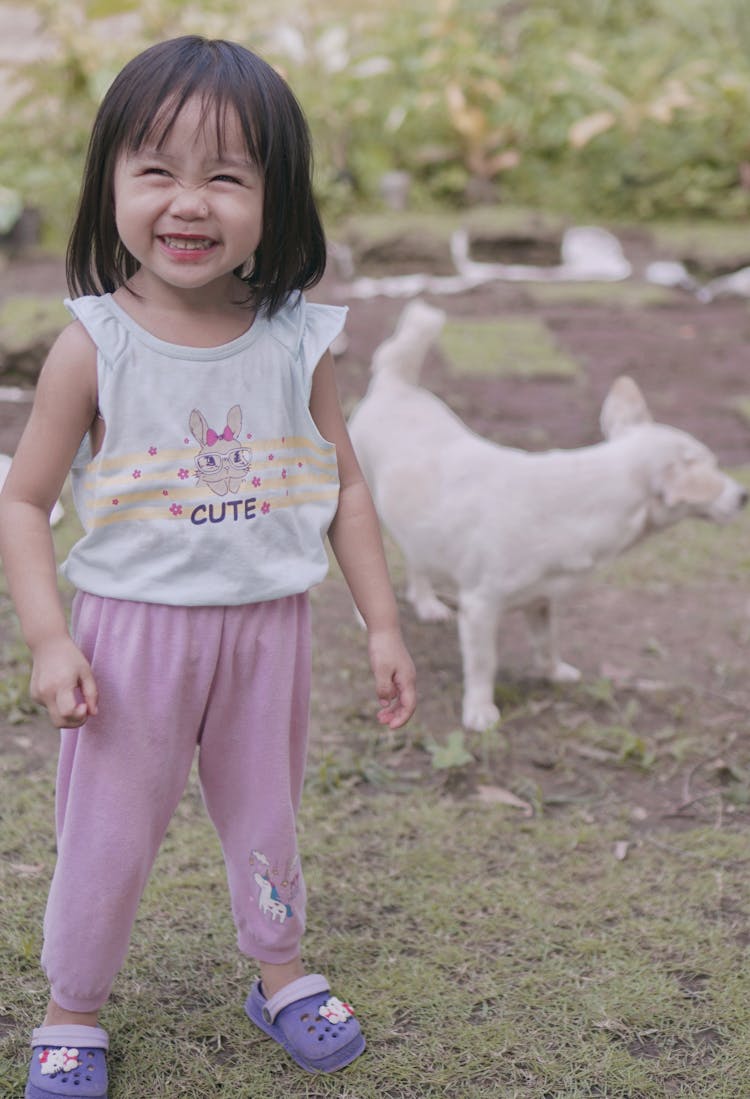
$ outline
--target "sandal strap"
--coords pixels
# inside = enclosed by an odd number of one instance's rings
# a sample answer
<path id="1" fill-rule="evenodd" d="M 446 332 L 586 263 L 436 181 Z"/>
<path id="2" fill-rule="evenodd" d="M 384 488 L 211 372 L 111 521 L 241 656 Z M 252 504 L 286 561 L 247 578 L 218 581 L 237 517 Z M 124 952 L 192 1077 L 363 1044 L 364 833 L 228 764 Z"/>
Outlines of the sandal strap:
<path id="1" fill-rule="evenodd" d="M 320 974 L 308 974 L 291 982 L 268 999 L 263 1006 L 263 1016 L 267 1023 L 273 1024 L 278 1014 L 286 1007 L 298 1001 L 319 993 L 330 992 L 329 982 Z"/>
<path id="2" fill-rule="evenodd" d="M 109 1046 L 109 1038 L 107 1033 L 103 1028 L 80 1025 L 61 1024 L 40 1027 L 33 1030 L 31 1043 L 31 1047 L 45 1046 L 56 1048 L 62 1047 L 75 1048 L 102 1049 L 107 1050 Z"/>

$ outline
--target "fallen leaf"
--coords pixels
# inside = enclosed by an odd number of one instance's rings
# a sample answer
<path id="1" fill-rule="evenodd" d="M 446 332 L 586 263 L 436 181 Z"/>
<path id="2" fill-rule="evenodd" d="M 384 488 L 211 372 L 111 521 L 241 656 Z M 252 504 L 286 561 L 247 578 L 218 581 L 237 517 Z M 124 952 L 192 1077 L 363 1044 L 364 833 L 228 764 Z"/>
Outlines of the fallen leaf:
<path id="1" fill-rule="evenodd" d="M 533 808 L 531 804 L 519 798 L 510 791 L 500 787 L 479 785 L 477 789 L 478 799 L 484 804 L 501 804 L 521 810 L 525 816 L 533 816 Z"/>
<path id="2" fill-rule="evenodd" d="M 34 864 L 12 863 L 9 870 L 20 877 L 28 878 L 37 877 L 45 871 L 45 864 Z"/>

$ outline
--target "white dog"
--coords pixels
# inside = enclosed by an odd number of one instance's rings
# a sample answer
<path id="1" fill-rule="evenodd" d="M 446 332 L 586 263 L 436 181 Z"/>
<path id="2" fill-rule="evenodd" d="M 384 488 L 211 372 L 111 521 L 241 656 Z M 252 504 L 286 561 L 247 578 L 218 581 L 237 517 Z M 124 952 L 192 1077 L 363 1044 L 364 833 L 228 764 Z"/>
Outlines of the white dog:
<path id="1" fill-rule="evenodd" d="M 582 448 L 533 453 L 497 445 L 471 432 L 438 398 L 416 384 L 423 357 L 443 326 L 445 313 L 417 300 L 404 309 L 394 335 L 375 351 L 371 385 L 350 420 L 351 437 L 381 520 L 405 555 L 408 577 L 408 597 L 422 621 L 446 620 L 453 612 L 435 595 L 434 580 L 448 580 L 457 589 L 459 634 L 464 674 L 463 724 L 474 731 L 490 728 L 500 717 L 493 700 L 498 626 L 506 609 L 522 608 L 530 628 L 537 673 L 556 682 L 579 680 L 580 672 L 559 658 L 554 634 L 553 605 L 558 595 L 598 564 L 612 559 L 645 535 L 691 515 L 719 522 L 729 521 L 747 501 L 746 489 L 718 469 L 716 459 L 706 447 L 684 431 L 654 423 L 640 390 L 629 377 L 618 377 L 604 401 L 600 423 L 606 441 Z"/>

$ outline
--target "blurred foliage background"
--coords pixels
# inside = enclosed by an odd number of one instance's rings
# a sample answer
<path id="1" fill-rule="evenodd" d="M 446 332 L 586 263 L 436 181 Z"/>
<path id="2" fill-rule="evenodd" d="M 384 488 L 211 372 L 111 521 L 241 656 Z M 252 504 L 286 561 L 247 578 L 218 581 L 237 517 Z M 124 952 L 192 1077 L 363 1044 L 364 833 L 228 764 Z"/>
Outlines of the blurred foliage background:
<path id="1" fill-rule="evenodd" d="M 136 51 L 159 38 L 193 32 L 239 40 L 264 55 L 286 75 L 306 110 L 316 142 L 318 192 L 327 220 L 379 205 L 384 173 L 408 172 L 412 204 L 420 209 L 500 201 L 542 208 L 581 219 L 736 218 L 747 214 L 750 198 L 750 5 L 746 0 L 464 0 L 276 0 L 211 0 L 210 6 L 183 0 L 32 0 L 39 19 L 40 58 L 11 63 L 10 96 L 0 123 L 0 184 L 42 212 L 48 239 L 65 237 L 94 110 L 113 75 Z"/>

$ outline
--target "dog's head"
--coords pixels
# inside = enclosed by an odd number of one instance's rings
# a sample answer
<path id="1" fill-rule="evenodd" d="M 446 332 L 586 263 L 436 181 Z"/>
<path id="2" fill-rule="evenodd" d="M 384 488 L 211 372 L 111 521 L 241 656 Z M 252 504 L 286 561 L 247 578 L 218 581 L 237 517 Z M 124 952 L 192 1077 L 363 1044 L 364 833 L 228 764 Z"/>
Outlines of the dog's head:
<path id="1" fill-rule="evenodd" d="M 651 525 L 661 527 L 690 516 L 703 518 L 721 523 L 730 521 L 748 501 L 748 494 L 743 486 L 720 470 L 716 457 L 708 448 L 687 432 L 654 422 L 645 400 L 636 383 L 628 377 L 622 376 L 615 381 L 603 403 L 600 420 L 602 431 L 607 439 L 617 438 L 627 432 L 635 438 L 649 472 L 651 496 L 649 514 Z"/>

